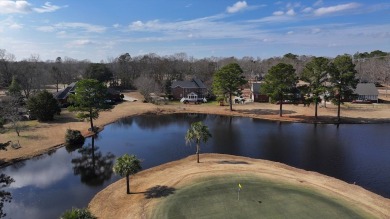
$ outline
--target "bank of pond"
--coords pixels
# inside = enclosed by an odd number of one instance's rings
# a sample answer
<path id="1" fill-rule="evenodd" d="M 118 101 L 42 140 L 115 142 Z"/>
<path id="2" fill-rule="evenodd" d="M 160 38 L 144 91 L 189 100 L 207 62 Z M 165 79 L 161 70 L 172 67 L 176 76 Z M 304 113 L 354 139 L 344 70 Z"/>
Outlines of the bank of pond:
<path id="1" fill-rule="evenodd" d="M 112 166 L 116 158 L 126 153 L 135 155 L 142 160 L 142 167 L 145 169 L 186 157 L 195 153 L 195 145 L 186 145 L 184 137 L 192 122 L 201 121 L 208 126 L 212 136 L 207 143 L 201 145 L 201 153 L 221 153 L 275 161 L 299 168 L 317 172 L 359 185 L 366 189 L 390 199 L 390 163 L 388 159 L 390 154 L 389 137 L 390 124 L 343 124 L 338 126 L 329 124 L 311 124 L 276 122 L 249 118 L 199 114 L 173 114 L 171 115 L 145 115 L 126 118 L 109 125 L 94 139 L 88 138 L 81 149 L 73 149 L 64 147 L 47 154 L 13 164 L 0 170 L 15 180 L 7 190 L 12 193 L 13 198 L 11 203 L 6 203 L 4 209 L 7 214 L 13 218 L 58 218 L 64 211 L 73 207 L 86 207 L 93 196 L 108 185 L 120 178 L 112 173 Z"/>

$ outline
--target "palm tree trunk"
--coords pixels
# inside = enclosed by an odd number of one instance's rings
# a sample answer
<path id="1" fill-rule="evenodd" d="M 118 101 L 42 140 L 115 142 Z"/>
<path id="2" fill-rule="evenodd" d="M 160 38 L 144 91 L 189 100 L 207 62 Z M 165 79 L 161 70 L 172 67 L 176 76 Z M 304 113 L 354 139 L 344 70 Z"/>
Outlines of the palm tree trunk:
<path id="1" fill-rule="evenodd" d="M 229 101 L 230 107 L 230 111 L 233 111 L 232 106 L 232 95 L 233 94 L 229 93 Z"/>
<path id="2" fill-rule="evenodd" d="M 280 103 L 279 116 L 282 117 L 282 110 L 283 98 L 283 94 L 281 94 L 280 97 Z"/>
<path id="3" fill-rule="evenodd" d="M 95 146 L 94 140 L 95 138 L 96 137 L 92 136 L 92 163 L 94 171 L 95 169 L 95 153 L 94 155 L 95 150 L 94 146 Z"/>
<path id="4" fill-rule="evenodd" d="M 91 131 L 95 133 L 93 122 L 92 113 L 92 109 L 91 107 L 89 113 L 90 121 Z"/>
<path id="5" fill-rule="evenodd" d="M 127 191 L 127 194 L 130 194 L 130 184 L 129 175 L 126 175 Z"/>
<path id="6" fill-rule="evenodd" d="M 341 92 L 339 92 L 338 101 L 338 106 L 337 117 L 337 121 L 340 122 L 340 109 L 341 105 L 340 107 L 341 103 Z"/>
<path id="7" fill-rule="evenodd" d="M 199 158 L 199 154 L 200 148 L 199 144 L 197 144 L 197 148 L 196 152 L 197 156 L 197 163 L 200 163 Z"/>
<path id="8" fill-rule="evenodd" d="M 280 107 L 279 112 L 280 117 L 282 117 L 282 100 L 280 103 Z"/>

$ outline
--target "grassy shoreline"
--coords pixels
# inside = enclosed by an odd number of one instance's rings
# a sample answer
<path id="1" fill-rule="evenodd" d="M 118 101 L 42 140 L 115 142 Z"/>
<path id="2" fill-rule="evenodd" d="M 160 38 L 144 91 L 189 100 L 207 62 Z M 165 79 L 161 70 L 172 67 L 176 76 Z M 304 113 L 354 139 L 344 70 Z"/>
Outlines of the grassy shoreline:
<path id="1" fill-rule="evenodd" d="M 186 158 L 160 165 L 140 172 L 131 177 L 130 181 L 132 194 L 126 195 L 126 183 L 124 178 L 110 185 L 96 195 L 90 202 L 89 207 L 93 214 L 100 218 L 150 218 L 163 201 L 173 198 L 175 194 L 179 194 L 183 190 L 202 181 L 203 179 L 233 175 L 240 177 L 260 178 L 267 182 L 272 182 L 282 186 L 287 184 L 292 188 L 300 188 L 306 191 L 315 191 L 315 193 L 330 199 L 335 199 L 337 203 L 341 203 L 347 205 L 349 209 L 358 209 L 361 215 L 371 215 L 367 218 L 390 218 L 390 200 L 366 190 L 359 186 L 317 173 L 296 168 L 280 163 L 264 160 L 221 154 L 202 154 L 201 163 L 197 164 L 195 154 Z M 172 191 L 168 196 L 148 198 L 148 191 L 154 188 L 164 186 Z M 270 197 L 260 200 L 266 203 L 271 203 Z M 233 181 L 232 185 L 233 189 L 237 187 L 237 182 Z M 258 191 L 266 193 L 261 194 L 262 197 L 268 197 L 266 191 Z M 243 181 L 243 192 L 245 189 L 246 183 Z M 212 180 L 209 186 L 213 186 Z M 236 193 L 232 193 L 236 199 Z M 257 206 L 257 202 L 252 204 Z M 305 199 L 297 198 L 304 201 Z"/>

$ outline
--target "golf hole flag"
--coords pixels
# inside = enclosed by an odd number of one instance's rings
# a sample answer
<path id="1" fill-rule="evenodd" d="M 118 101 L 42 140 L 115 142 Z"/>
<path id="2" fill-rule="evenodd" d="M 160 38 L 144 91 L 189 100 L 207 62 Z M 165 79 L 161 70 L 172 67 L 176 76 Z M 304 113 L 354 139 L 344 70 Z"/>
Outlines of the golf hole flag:
<path id="1" fill-rule="evenodd" d="M 238 200 L 240 200 L 240 191 L 242 188 L 241 184 L 239 182 L 238 184 L 237 197 Z"/>

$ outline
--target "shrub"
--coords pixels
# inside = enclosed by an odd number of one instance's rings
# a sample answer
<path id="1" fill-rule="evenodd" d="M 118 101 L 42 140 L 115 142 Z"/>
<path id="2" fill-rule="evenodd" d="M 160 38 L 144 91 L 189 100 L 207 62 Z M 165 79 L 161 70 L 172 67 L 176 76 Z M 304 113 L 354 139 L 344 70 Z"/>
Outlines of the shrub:
<path id="1" fill-rule="evenodd" d="M 66 145 L 73 146 L 83 145 L 85 140 L 84 136 L 83 136 L 79 130 L 77 130 L 67 129 L 65 136 L 65 139 Z"/>
<path id="2" fill-rule="evenodd" d="M 36 117 L 39 121 L 48 121 L 53 120 L 55 114 L 59 114 L 61 110 L 57 101 L 53 96 L 52 94 L 45 90 L 38 93 L 34 96 L 29 98 L 27 104 L 27 108 L 28 108 L 30 112 L 30 116 Z"/>
<path id="3" fill-rule="evenodd" d="M 87 209 L 85 208 L 81 209 L 73 208 L 70 210 L 68 210 L 64 212 L 60 218 L 63 219 L 95 219 L 98 217 L 93 216 L 91 212 Z"/>

